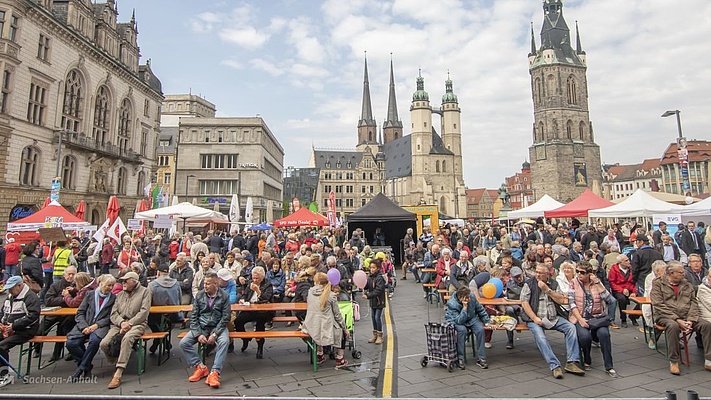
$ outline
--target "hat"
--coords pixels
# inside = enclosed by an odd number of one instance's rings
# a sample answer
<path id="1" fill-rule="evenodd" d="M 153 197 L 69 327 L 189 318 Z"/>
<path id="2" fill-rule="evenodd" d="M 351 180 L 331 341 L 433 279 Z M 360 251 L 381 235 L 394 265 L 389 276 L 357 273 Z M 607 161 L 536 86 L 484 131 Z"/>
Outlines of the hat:
<path id="1" fill-rule="evenodd" d="M 641 235 L 637 235 L 636 240 L 637 241 L 641 241 L 645 243 L 649 243 L 649 238 L 645 235 L 639 234 Z"/>
<path id="2" fill-rule="evenodd" d="M 234 279 L 234 278 L 231 272 L 226 268 L 222 268 L 224 269 L 220 269 L 217 273 L 217 275 L 221 280 L 225 281 L 228 281 Z"/>
<path id="3" fill-rule="evenodd" d="M 158 241 L 162 240 L 162 236 L 159 234 L 158 234 L 153 237 L 153 241 L 160 240 Z"/>
<path id="4" fill-rule="evenodd" d="M 12 276 L 5 283 L 3 291 L 9 290 L 18 284 L 22 282 L 22 277 L 20 276 Z"/>
<path id="5" fill-rule="evenodd" d="M 408 244 L 413 245 L 415 245 L 415 243 L 416 242 L 412 241 Z"/>
<path id="6" fill-rule="evenodd" d="M 157 268 L 158 271 L 161 272 L 169 272 L 169 268 L 168 264 L 164 263 L 160 263 Z"/>
<path id="7" fill-rule="evenodd" d="M 130 279 L 140 280 L 138 274 L 132 271 L 128 272 L 117 279 L 120 281 L 124 281 Z"/>
<path id="8" fill-rule="evenodd" d="M 512 269 L 511 267 L 510 274 L 513 278 L 514 277 L 522 275 L 523 272 L 521 268 L 517 267 L 513 267 Z"/>
<path id="9" fill-rule="evenodd" d="M 386 256 L 384 252 L 377 252 L 375 256 L 376 259 L 385 260 Z"/>

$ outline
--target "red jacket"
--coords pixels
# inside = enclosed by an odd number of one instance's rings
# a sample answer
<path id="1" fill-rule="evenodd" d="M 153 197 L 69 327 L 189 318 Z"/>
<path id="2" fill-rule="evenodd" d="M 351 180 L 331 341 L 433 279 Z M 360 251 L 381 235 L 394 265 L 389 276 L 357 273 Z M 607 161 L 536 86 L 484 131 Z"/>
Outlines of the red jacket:
<path id="1" fill-rule="evenodd" d="M 173 260 L 177 258 L 177 254 L 179 253 L 180 245 L 180 244 L 177 240 L 173 240 L 169 245 L 169 259 Z"/>
<path id="2" fill-rule="evenodd" d="M 285 247 L 286 251 L 290 251 L 291 252 L 295 255 L 299 252 L 300 248 L 300 244 L 298 241 L 288 240 L 285 245 Z"/>
<path id="3" fill-rule="evenodd" d="M 5 265 L 17 265 L 19 262 L 19 255 L 22 250 L 22 246 L 14 242 L 6 245 L 5 248 Z"/>
<path id="4" fill-rule="evenodd" d="M 451 265 L 453 265 L 458 261 L 452 257 L 450 257 L 449 262 L 445 261 L 444 256 L 443 256 L 438 259 L 436 270 L 436 278 L 435 283 L 438 287 L 444 277 L 449 275 L 451 271 Z"/>
<path id="5" fill-rule="evenodd" d="M 630 292 L 630 295 L 636 295 L 636 286 L 632 276 L 631 267 L 627 272 L 627 278 L 621 271 L 618 263 L 616 263 L 611 266 L 608 276 L 608 278 L 612 292 L 615 293 L 622 293 L 625 288 Z"/>

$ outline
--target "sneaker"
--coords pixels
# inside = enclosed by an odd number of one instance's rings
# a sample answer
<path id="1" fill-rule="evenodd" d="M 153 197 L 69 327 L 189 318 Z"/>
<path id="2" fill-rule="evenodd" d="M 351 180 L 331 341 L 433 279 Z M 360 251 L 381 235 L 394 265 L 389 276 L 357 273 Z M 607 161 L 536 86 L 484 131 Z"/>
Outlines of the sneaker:
<path id="1" fill-rule="evenodd" d="M 485 348 L 487 349 L 491 349 L 493 347 L 491 343 L 490 342 L 486 342 L 485 344 Z"/>
<path id="2" fill-rule="evenodd" d="M 513 349 L 514 347 L 514 346 L 513 342 L 509 341 L 506 345 L 506 349 Z"/>
<path id="3" fill-rule="evenodd" d="M 600 344 L 599 341 L 594 341 L 593 339 L 592 344 L 592 346 L 598 348 L 600 348 Z"/>
<path id="4" fill-rule="evenodd" d="M 428 295 L 426 292 L 423 296 L 424 299 L 427 299 Z M 39 356 L 40 355 L 36 356 L 39 357 Z"/>
<path id="5" fill-rule="evenodd" d="M 676 363 L 672 362 L 671 364 L 670 362 L 670 373 L 674 375 L 680 375 L 680 371 L 678 363 Z"/>
<path id="6" fill-rule="evenodd" d="M 649 339 L 648 344 L 649 349 L 655 350 L 656 348 L 656 344 L 654 340 L 655 339 Z"/>
<path id="7" fill-rule="evenodd" d="M 8 385 L 13 383 L 14 382 L 14 378 L 8 374 L 1 376 L 0 379 L 0 388 Z"/>
<path id="8" fill-rule="evenodd" d="M 576 375 L 581 376 L 585 375 L 585 371 L 578 366 L 577 362 L 567 362 L 564 369 L 566 373 L 567 372 Z"/>
<path id="9" fill-rule="evenodd" d="M 609 328 L 614 329 L 620 329 L 620 325 L 619 327 L 616 323 L 612 322 L 611 322 L 609 326 Z"/>
<path id="10" fill-rule="evenodd" d="M 344 367 L 348 365 L 348 361 L 343 357 L 344 358 L 336 359 L 336 366 L 337 368 Z"/>
<path id="11" fill-rule="evenodd" d="M 612 378 L 619 378 L 619 376 L 617 372 L 613 369 L 609 369 L 611 370 L 607 370 L 607 374 Z"/>
<path id="12" fill-rule="evenodd" d="M 317 364 L 321 365 L 324 361 L 325 363 L 326 358 L 325 354 L 319 354 L 321 355 L 317 355 Z"/>
<path id="13" fill-rule="evenodd" d="M 628 326 L 627 322 L 626 321 L 622 321 L 624 322 L 621 322 L 621 327 L 623 328 L 627 328 Z"/>
<path id="14" fill-rule="evenodd" d="M 488 364 L 486 360 L 484 359 L 478 359 L 477 358 L 476 363 L 480 368 L 484 369 L 488 369 Z"/>
<path id="15" fill-rule="evenodd" d="M 637 319 L 631 319 L 632 325 L 635 326 L 639 326 L 639 323 Z"/>
<path id="16" fill-rule="evenodd" d="M 213 388 L 218 388 L 220 387 L 219 374 L 216 370 L 212 370 L 209 374 L 205 382 L 208 385 Z"/>
<path id="17" fill-rule="evenodd" d="M 456 363 L 457 368 L 459 368 L 461 370 L 465 370 L 466 368 L 466 366 L 463 360 L 458 360 Z"/>
<path id="18" fill-rule="evenodd" d="M 268 331 L 272 330 L 273 328 L 273 323 L 271 322 L 267 322 L 265 325 L 265 330 Z"/>
<path id="19" fill-rule="evenodd" d="M 593 369 L 592 368 L 590 364 L 584 363 L 583 368 L 585 371 L 589 371 Z"/>
<path id="20" fill-rule="evenodd" d="M 203 365 L 197 365 L 193 373 L 188 379 L 191 382 L 197 382 L 206 377 L 209 375 L 209 371 L 207 367 Z"/>
<path id="21" fill-rule="evenodd" d="M 556 379 L 563 379 L 563 371 L 561 367 L 560 366 L 555 368 L 552 371 L 553 377 Z"/>

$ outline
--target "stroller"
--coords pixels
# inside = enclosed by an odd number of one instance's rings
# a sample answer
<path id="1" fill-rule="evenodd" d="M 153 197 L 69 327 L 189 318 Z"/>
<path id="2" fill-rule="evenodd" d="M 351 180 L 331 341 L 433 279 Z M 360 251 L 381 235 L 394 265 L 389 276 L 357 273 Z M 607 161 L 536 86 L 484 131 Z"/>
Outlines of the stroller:
<path id="1" fill-rule="evenodd" d="M 362 355 L 360 351 L 356 349 L 356 344 L 354 328 L 354 322 L 355 318 L 354 308 L 359 306 L 358 304 L 351 301 L 339 301 L 338 303 L 341 314 L 344 319 L 345 324 L 350 334 L 349 338 L 345 339 L 345 346 L 347 346 L 347 349 L 351 351 L 351 354 L 354 359 L 360 359 Z"/>

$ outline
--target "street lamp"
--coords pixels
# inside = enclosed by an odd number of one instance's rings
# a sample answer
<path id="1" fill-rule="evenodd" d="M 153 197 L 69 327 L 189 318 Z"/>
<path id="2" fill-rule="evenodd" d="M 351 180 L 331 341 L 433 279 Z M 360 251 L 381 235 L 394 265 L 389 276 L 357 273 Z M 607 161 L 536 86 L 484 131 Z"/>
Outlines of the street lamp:
<path id="1" fill-rule="evenodd" d="M 186 198 L 186 203 L 188 200 L 188 182 L 189 178 L 194 178 L 197 176 L 190 174 L 186 176 L 185 194 Z"/>
<path id="2" fill-rule="evenodd" d="M 661 117 L 669 117 L 676 114 L 677 126 L 678 130 L 677 149 L 679 162 L 682 181 L 682 193 L 687 196 L 691 196 L 691 190 L 688 173 L 688 159 L 687 140 L 683 137 L 680 116 L 680 110 L 668 110 L 661 115 Z"/>

